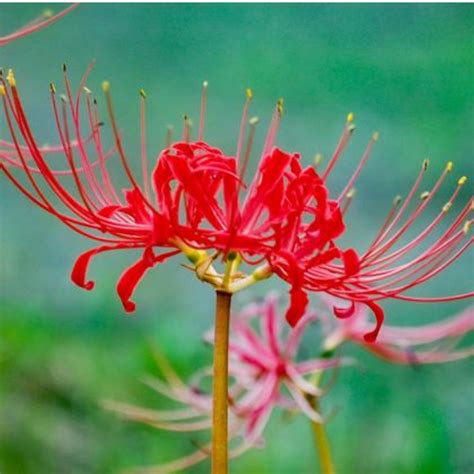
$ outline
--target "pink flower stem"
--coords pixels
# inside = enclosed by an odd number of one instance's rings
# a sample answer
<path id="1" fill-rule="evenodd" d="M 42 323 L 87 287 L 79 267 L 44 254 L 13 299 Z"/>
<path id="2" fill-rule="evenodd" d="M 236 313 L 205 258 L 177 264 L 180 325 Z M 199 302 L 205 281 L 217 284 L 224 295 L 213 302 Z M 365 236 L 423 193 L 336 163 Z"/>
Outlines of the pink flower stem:
<path id="1" fill-rule="evenodd" d="M 229 336 L 229 326 L 231 299 L 231 293 L 216 290 L 215 334 L 214 357 L 213 396 L 212 425 L 212 457 L 211 461 L 212 469 L 212 474 L 227 474 L 228 470 L 228 358 Z"/>

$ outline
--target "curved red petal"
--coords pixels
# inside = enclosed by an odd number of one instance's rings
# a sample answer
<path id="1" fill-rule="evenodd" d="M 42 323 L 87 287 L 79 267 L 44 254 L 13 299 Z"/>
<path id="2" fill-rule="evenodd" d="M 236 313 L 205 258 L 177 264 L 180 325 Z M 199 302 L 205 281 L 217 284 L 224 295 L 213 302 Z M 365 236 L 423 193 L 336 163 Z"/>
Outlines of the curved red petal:
<path id="1" fill-rule="evenodd" d="M 301 287 L 294 287 L 290 291 L 290 305 L 286 313 L 286 320 L 293 328 L 304 315 L 307 305 L 309 301 L 308 297 L 306 293 Z"/>
<path id="2" fill-rule="evenodd" d="M 104 252 L 111 250 L 117 249 L 122 247 L 114 246 L 101 246 L 89 250 L 80 255 L 76 261 L 71 272 L 70 277 L 73 283 L 84 289 L 89 291 L 94 288 L 94 281 L 86 281 L 87 271 L 90 262 L 93 257 L 98 254 Z"/>
<path id="3" fill-rule="evenodd" d="M 360 269 L 360 263 L 359 258 L 356 252 L 352 248 L 342 252 L 342 258 L 345 270 L 347 276 L 356 274 Z"/>
<path id="4" fill-rule="evenodd" d="M 117 283 L 116 290 L 126 312 L 131 312 L 135 311 L 136 305 L 133 301 L 130 300 L 136 287 L 143 277 L 147 270 L 154 265 L 153 261 L 154 257 L 153 252 L 151 248 L 147 248 L 140 259 L 123 272 Z"/>
<path id="5" fill-rule="evenodd" d="M 376 324 L 375 329 L 363 335 L 365 342 L 372 343 L 376 341 L 379 332 L 382 326 L 384 319 L 384 312 L 382 308 L 376 303 L 372 301 L 363 301 L 372 311 L 376 319 Z"/>
<path id="6" fill-rule="evenodd" d="M 333 312 L 336 317 L 340 319 L 345 319 L 351 317 L 355 312 L 355 310 L 356 306 L 354 301 L 351 301 L 349 307 L 343 308 L 334 306 L 333 308 Z"/>
<path id="7" fill-rule="evenodd" d="M 175 250 L 156 256 L 155 256 L 151 247 L 145 248 L 145 250 L 141 258 L 123 272 L 117 283 L 116 290 L 126 312 L 133 312 L 136 308 L 136 304 L 131 299 L 136 288 L 144 276 L 148 269 L 152 268 L 154 265 L 163 261 L 167 258 L 180 252 Z"/>

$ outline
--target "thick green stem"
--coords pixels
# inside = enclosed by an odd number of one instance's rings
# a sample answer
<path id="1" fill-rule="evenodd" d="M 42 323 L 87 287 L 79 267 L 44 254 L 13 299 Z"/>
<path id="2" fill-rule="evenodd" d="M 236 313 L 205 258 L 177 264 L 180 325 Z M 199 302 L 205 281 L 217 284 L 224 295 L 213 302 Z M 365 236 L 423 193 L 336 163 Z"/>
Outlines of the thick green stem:
<path id="1" fill-rule="evenodd" d="M 213 401 L 212 450 L 212 474 L 227 474 L 228 470 L 228 358 L 229 326 L 231 299 L 232 294 L 216 290 L 216 297 L 214 360 L 213 395 Z"/>

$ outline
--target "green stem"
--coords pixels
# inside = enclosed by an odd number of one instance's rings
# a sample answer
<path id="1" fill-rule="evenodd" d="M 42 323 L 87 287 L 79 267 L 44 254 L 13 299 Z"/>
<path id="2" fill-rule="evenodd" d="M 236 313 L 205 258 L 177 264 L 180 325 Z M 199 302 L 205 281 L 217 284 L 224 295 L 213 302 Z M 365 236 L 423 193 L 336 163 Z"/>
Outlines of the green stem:
<path id="1" fill-rule="evenodd" d="M 231 299 L 232 294 L 217 290 L 216 295 L 214 358 L 213 394 L 212 429 L 212 457 L 211 461 L 212 469 L 212 474 L 227 474 L 228 470 L 228 358 L 229 326 Z"/>
<path id="2" fill-rule="evenodd" d="M 324 474 L 335 474 L 334 466 L 332 460 L 329 442 L 328 438 L 326 433 L 324 424 L 312 421 L 311 423 L 313 432 L 316 450 L 318 454 L 320 463 L 321 471 Z M 319 404 L 316 398 L 313 398 L 312 402 L 315 409 L 319 412 Z"/>
<path id="3" fill-rule="evenodd" d="M 335 474 L 335 470 L 331 455 L 330 444 L 325 429 L 325 425 L 322 423 L 317 423 L 312 420 L 311 424 L 314 437 L 315 448 L 318 455 L 322 474 Z M 318 398 L 315 396 L 311 396 L 307 398 L 309 402 L 317 412 L 320 412 L 320 407 Z M 323 374 L 323 372 L 319 371 L 313 375 L 313 382 L 316 387 L 320 384 Z"/>

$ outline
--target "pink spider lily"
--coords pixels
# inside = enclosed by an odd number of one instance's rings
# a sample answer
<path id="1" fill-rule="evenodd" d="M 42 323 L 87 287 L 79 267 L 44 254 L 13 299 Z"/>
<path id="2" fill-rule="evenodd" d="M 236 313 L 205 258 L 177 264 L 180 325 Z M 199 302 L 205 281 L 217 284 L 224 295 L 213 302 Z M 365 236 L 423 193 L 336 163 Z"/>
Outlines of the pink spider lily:
<path id="1" fill-rule="evenodd" d="M 326 335 L 323 345 L 325 351 L 332 351 L 337 347 L 346 342 L 350 342 L 360 345 L 376 355 L 392 363 L 405 364 L 426 364 L 448 362 L 465 358 L 474 355 L 474 347 L 455 348 L 457 342 L 474 330 L 474 307 L 469 307 L 457 315 L 437 322 L 423 325 L 401 327 L 384 324 L 376 341 L 368 344 L 364 338 L 370 323 L 366 307 L 357 303 L 352 317 L 347 319 L 340 319 L 336 321 L 332 318 L 327 318 L 327 312 L 334 305 L 334 301 L 325 300 L 324 305 L 318 312 L 325 328 Z"/>
<path id="2" fill-rule="evenodd" d="M 312 422 L 320 424 L 325 421 L 310 401 L 322 395 L 323 391 L 310 378 L 326 370 L 346 364 L 346 360 L 309 359 L 298 361 L 297 355 L 303 333 L 308 323 L 316 320 L 316 314 L 308 314 L 298 322 L 294 329 L 285 336 L 283 315 L 278 309 L 278 298 L 272 293 L 262 303 L 250 304 L 239 313 L 233 315 L 229 349 L 229 372 L 232 382 L 229 389 L 230 413 L 229 434 L 233 447 L 229 456 L 237 456 L 252 448 L 262 446 L 264 430 L 275 408 L 279 407 L 290 412 L 302 413 Z M 105 407 L 119 413 L 127 418 L 169 431 L 189 432 L 205 430 L 211 427 L 212 397 L 200 389 L 203 379 L 212 374 L 211 368 L 199 371 L 193 376 L 189 385 L 185 385 L 162 358 L 159 363 L 168 385 L 157 379 L 147 378 L 146 383 L 159 393 L 182 404 L 185 408 L 174 410 L 152 410 L 115 402 L 106 402 Z M 167 464 L 137 470 L 137 472 L 172 472 L 195 464 L 209 457 L 209 446 L 204 446 L 192 454 Z M 206 333 L 205 339 L 212 343 L 212 335 Z"/>
<path id="3" fill-rule="evenodd" d="M 78 6 L 78 4 L 73 4 L 55 15 L 53 14 L 51 10 L 46 10 L 38 17 L 29 22 L 16 31 L 0 38 L 0 47 L 6 46 L 7 44 L 11 42 L 29 35 L 54 23 L 66 15 Z"/>
<path id="4" fill-rule="evenodd" d="M 311 404 L 310 400 L 323 394 L 323 390 L 315 385 L 310 378 L 324 370 L 341 366 L 349 361 L 343 360 L 307 359 L 302 361 L 298 361 L 298 352 L 304 332 L 308 324 L 316 320 L 316 315 L 310 312 L 306 313 L 289 333 L 285 334 L 283 322 L 284 318 L 278 307 L 278 297 L 274 294 L 269 294 L 263 302 L 250 305 L 231 320 L 231 334 L 229 348 L 229 362 L 230 372 L 245 389 L 245 394 L 233 402 L 234 410 L 248 419 L 246 434 L 248 439 L 257 440 L 263 431 L 274 408 L 279 405 L 291 411 L 301 412 L 311 421 L 321 424 L 324 420 Z M 258 325 L 254 327 L 253 321 L 258 321 Z M 211 333 L 207 339 L 212 341 Z"/>
<path id="5" fill-rule="evenodd" d="M 210 369 L 206 369 L 195 374 L 187 386 L 165 361 L 165 381 L 154 377 L 146 377 L 143 382 L 162 396 L 180 405 L 180 408 L 170 409 L 149 409 L 113 401 L 106 401 L 102 404 L 104 408 L 116 412 L 126 419 L 145 424 L 161 430 L 191 434 L 209 430 L 212 424 L 212 395 L 200 388 L 200 381 L 210 373 Z M 183 457 L 160 465 L 133 469 L 133 472 L 141 473 L 156 472 L 164 473 L 181 471 L 207 459 L 210 455 L 211 447 L 210 443 L 192 442 L 199 448 L 190 454 Z M 229 443 L 232 447 L 228 457 L 233 458 L 238 456 L 254 446 L 242 438 L 243 428 L 245 424 L 245 419 L 235 414 L 231 408 L 229 412 Z M 229 397 L 235 397 L 242 389 L 236 385 L 229 387 Z M 159 365 L 163 370 L 163 363 Z"/>

